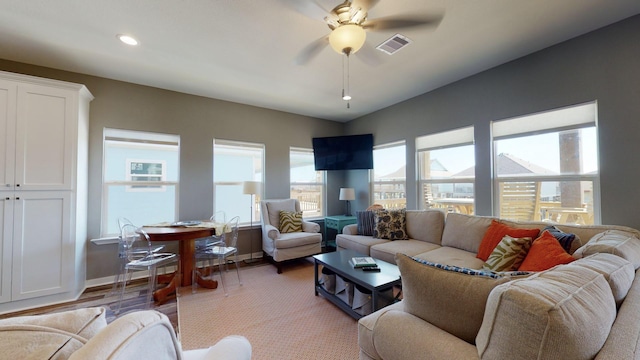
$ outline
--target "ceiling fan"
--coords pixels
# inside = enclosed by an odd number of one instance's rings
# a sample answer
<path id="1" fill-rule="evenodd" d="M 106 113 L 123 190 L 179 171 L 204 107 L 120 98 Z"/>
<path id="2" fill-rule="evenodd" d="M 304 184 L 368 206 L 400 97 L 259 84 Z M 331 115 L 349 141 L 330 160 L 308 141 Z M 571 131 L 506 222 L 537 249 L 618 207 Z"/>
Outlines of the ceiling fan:
<path id="1" fill-rule="evenodd" d="M 398 30 L 422 26 L 437 26 L 443 18 L 442 14 L 415 16 L 405 16 L 399 17 L 393 16 L 374 19 L 368 19 L 368 13 L 380 0 L 346 0 L 335 7 L 323 19 L 331 30 L 329 36 L 324 36 L 308 45 L 300 54 L 297 59 L 298 64 L 307 63 L 329 44 L 339 54 L 351 55 L 358 52 L 365 45 L 367 31 L 381 31 Z"/>

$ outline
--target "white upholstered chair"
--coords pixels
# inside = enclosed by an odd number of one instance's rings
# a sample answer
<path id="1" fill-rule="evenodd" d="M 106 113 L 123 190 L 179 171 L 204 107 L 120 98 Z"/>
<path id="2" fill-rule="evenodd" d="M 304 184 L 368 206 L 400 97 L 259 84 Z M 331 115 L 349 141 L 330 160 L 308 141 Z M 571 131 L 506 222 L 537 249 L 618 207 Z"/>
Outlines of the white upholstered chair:
<path id="1" fill-rule="evenodd" d="M 296 199 L 278 199 L 274 200 L 261 200 L 262 248 L 266 256 L 273 260 L 277 268 L 278 273 L 282 273 L 282 262 L 289 260 L 302 258 L 316 254 L 321 253 L 322 234 L 320 232 L 321 228 L 319 224 L 312 222 L 302 221 L 302 232 L 281 233 L 279 230 L 279 219 L 280 211 L 300 211 L 300 202 Z"/>

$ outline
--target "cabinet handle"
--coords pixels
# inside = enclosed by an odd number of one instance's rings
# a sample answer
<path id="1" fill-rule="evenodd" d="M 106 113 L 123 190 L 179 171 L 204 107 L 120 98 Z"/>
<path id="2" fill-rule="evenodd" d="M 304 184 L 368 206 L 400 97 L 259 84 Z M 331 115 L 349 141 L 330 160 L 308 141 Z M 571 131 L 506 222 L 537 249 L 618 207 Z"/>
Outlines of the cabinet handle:
<path id="1" fill-rule="evenodd" d="M 6 197 L 5 200 L 10 200 L 10 197 Z"/>
<path id="2" fill-rule="evenodd" d="M 20 200 L 20 198 L 18 197 L 16 197 L 16 200 Z"/>
<path id="3" fill-rule="evenodd" d="M 20 187 L 20 184 L 16 184 L 16 187 Z"/>

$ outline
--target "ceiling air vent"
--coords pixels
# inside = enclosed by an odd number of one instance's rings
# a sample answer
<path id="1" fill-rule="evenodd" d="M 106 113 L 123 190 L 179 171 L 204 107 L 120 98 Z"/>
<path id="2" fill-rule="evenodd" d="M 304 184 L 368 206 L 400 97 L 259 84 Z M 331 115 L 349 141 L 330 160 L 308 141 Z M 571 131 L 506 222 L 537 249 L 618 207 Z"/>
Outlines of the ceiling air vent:
<path id="1" fill-rule="evenodd" d="M 412 42 L 410 39 L 400 34 L 396 34 L 375 48 L 377 49 L 388 54 L 388 55 L 392 55 Z"/>

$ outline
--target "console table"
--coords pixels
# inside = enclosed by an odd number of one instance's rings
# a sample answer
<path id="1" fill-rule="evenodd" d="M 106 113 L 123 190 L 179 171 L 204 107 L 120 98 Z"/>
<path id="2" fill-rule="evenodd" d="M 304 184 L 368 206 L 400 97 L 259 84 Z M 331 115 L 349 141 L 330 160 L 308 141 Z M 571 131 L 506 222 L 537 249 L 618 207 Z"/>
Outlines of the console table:
<path id="1" fill-rule="evenodd" d="M 347 225 L 352 224 L 356 224 L 357 220 L 356 216 L 338 215 L 334 215 L 332 216 L 328 216 L 324 218 L 325 235 L 323 238 L 327 238 L 327 229 L 335 229 L 338 233 L 342 233 L 342 229 Z M 329 245 L 329 240 L 325 239 L 325 246 Z M 335 248 L 335 241 L 334 246 Z"/>

